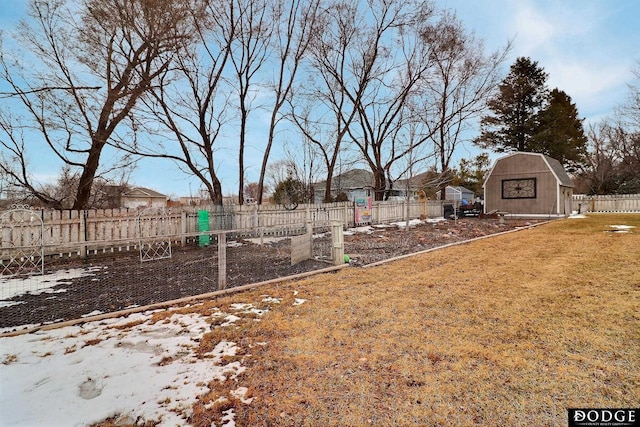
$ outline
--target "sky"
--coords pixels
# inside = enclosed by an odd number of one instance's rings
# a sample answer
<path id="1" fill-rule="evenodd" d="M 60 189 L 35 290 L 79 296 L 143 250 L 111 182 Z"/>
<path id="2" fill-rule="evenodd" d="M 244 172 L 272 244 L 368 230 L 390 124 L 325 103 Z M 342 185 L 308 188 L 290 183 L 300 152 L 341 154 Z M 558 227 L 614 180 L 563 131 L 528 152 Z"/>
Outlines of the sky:
<path id="1" fill-rule="evenodd" d="M 633 80 L 632 70 L 640 60 L 640 29 L 637 24 L 637 18 L 640 14 L 640 1 L 631 0 L 435 0 L 438 7 L 455 10 L 467 29 L 474 31 L 477 37 L 484 40 L 487 51 L 498 49 L 511 40 L 513 47 L 504 65 L 504 76 L 517 57 L 530 57 L 549 74 L 548 87 L 561 89 L 572 98 L 587 126 L 612 115 L 614 109 L 624 101 L 628 93 L 627 86 Z M 200 186 L 196 179 L 181 172 L 171 162 L 147 159 L 140 162 L 130 181 L 131 185 L 145 186 L 175 197 L 195 194 Z M 218 171 L 223 181 L 224 195 L 237 192 L 238 181 L 235 166 L 235 159 L 229 153 L 219 152 L 220 166 Z M 0 1 L 0 28 L 9 29 L 24 15 L 26 0 Z M 260 142 L 250 140 L 247 155 L 246 181 L 257 181 L 261 160 Z M 36 175 L 44 177 L 56 176 L 58 169 L 38 158 Z M 471 158 L 480 152 L 470 144 L 459 148 L 454 157 L 456 165 L 460 158 Z M 254 117 L 255 124 L 264 120 L 260 117 Z M 276 155 L 271 161 L 279 160 Z"/>

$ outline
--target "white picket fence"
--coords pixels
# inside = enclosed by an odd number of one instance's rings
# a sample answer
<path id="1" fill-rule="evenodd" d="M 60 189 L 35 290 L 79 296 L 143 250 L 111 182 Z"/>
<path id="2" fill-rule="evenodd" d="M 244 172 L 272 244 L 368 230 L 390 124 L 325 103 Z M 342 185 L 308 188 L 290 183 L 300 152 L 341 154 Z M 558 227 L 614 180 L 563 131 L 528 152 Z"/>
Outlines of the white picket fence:
<path id="1" fill-rule="evenodd" d="M 640 194 L 632 195 L 596 195 L 592 196 L 582 195 L 573 195 L 573 210 L 582 213 L 590 212 L 597 213 L 629 213 L 640 212 Z"/>
<path id="2" fill-rule="evenodd" d="M 278 206 L 261 205 L 225 206 L 208 206 L 167 209 L 162 216 L 144 214 L 132 209 L 105 209 L 80 211 L 68 210 L 43 210 L 34 212 L 43 220 L 42 244 L 47 255 L 72 256 L 84 256 L 90 254 L 127 251 L 137 249 L 142 235 L 148 238 L 155 235 L 170 236 L 171 240 L 183 245 L 188 242 L 196 240 L 201 231 L 198 216 L 199 210 L 209 212 L 208 231 L 225 230 L 230 235 L 249 236 L 287 235 L 304 232 L 309 221 L 315 228 L 323 226 L 329 227 L 332 221 L 338 221 L 348 227 L 355 226 L 355 208 L 352 202 L 339 203 L 303 205 L 294 210 L 285 210 Z M 33 234 L 37 232 L 33 223 L 4 221 L 0 233 L 0 250 L 9 256 L 15 247 L 26 246 Z M 406 204 L 402 202 L 373 202 L 371 216 L 373 224 L 394 222 L 404 220 L 406 213 Z M 442 216 L 442 201 L 415 201 L 409 204 L 409 218 Z"/>
<path id="3" fill-rule="evenodd" d="M 352 202 L 300 205 L 296 210 L 285 210 L 278 206 L 269 205 L 205 206 L 167 209 L 163 217 L 145 215 L 141 217 L 136 209 L 111 209 L 76 211 L 70 210 L 43 210 L 34 212 L 41 218 L 44 224 L 42 243 L 48 255 L 57 254 L 61 256 L 85 255 L 93 253 L 126 251 L 137 248 L 140 240 L 140 226 L 145 236 L 168 235 L 178 244 L 185 244 L 196 239 L 199 234 L 198 212 L 202 210 L 209 212 L 209 231 L 226 230 L 230 235 L 247 236 L 291 235 L 298 232 L 303 233 L 309 221 L 316 228 L 338 220 L 347 228 L 355 225 L 355 208 Z M 640 212 L 640 194 L 635 195 L 573 196 L 573 211 L 613 213 L 618 212 Z M 3 253 L 15 246 L 26 246 L 38 231 L 35 223 L 12 222 L 5 219 L 2 223 L 0 233 L 0 248 Z M 407 205 L 401 201 L 387 202 L 373 202 L 370 221 L 374 224 L 395 222 L 405 220 Z M 438 217 L 443 215 L 443 205 L 452 202 L 442 201 L 411 201 L 409 205 L 409 218 L 427 217 Z"/>

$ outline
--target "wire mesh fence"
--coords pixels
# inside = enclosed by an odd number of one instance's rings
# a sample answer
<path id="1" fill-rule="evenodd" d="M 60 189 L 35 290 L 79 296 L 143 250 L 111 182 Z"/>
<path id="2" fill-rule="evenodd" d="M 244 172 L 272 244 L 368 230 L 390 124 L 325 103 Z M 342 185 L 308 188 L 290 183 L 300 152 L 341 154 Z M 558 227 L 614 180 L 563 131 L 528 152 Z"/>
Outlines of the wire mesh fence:
<path id="1" fill-rule="evenodd" d="M 291 237 L 309 232 L 309 225 L 302 224 L 282 230 L 281 235 L 273 236 L 259 229 L 247 230 L 221 230 L 203 231 L 188 236 L 153 234 L 145 235 L 144 229 L 161 226 L 161 220 L 156 218 L 157 224 L 146 224 L 142 218 L 139 238 L 119 242 L 117 249 L 88 251 L 84 256 L 69 256 L 65 254 L 50 254 L 45 260 L 42 275 L 32 271 L 25 274 L 5 274 L 0 277 L 0 333 L 8 331 L 117 311 L 209 293 L 225 287 L 234 287 L 325 268 L 331 263 L 331 233 L 327 224 L 320 222 L 310 228 L 313 233 L 311 258 L 292 265 L 291 250 Z M 220 265 L 224 273 L 221 284 Z"/>
<path id="2" fill-rule="evenodd" d="M 0 239 L 2 246 L 0 260 L 0 275 L 23 275 L 43 273 L 44 263 L 44 246 L 43 242 L 44 228 L 44 223 L 38 213 L 22 205 L 13 205 L 11 210 L 4 212 L 0 215 Z"/>

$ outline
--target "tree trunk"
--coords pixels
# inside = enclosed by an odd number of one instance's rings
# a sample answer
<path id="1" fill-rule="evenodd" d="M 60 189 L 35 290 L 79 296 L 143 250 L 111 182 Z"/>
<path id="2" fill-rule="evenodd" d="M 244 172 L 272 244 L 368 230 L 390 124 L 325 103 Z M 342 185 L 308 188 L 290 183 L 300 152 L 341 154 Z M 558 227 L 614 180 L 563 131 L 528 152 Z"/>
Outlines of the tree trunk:
<path id="1" fill-rule="evenodd" d="M 221 184 L 220 180 L 216 177 L 213 177 L 211 183 L 206 183 L 208 193 L 212 203 L 215 205 L 221 206 L 223 203 Z"/>
<path id="2" fill-rule="evenodd" d="M 326 203 L 331 203 L 331 183 L 333 180 L 333 171 L 334 165 L 329 165 L 327 172 L 327 180 L 324 189 L 324 200 L 322 200 Z"/>
<path id="3" fill-rule="evenodd" d="M 258 184 L 258 193 L 257 204 L 261 206 L 263 199 L 264 185 L 264 181 L 268 160 L 273 142 L 274 138 L 275 120 L 276 110 L 274 110 L 272 114 L 270 127 L 267 145 L 263 157 L 259 179 Z"/>
<path id="4" fill-rule="evenodd" d="M 386 188 L 386 180 L 385 171 L 382 169 L 377 169 L 372 172 L 374 172 L 374 184 L 375 188 L 374 189 L 375 194 L 374 195 L 374 200 L 383 202 Z"/>
<path id="5" fill-rule="evenodd" d="M 91 195 L 93 183 L 98 169 L 101 152 L 105 145 L 105 141 L 100 141 L 95 137 L 80 178 L 72 210 L 81 210 L 86 208 L 88 204 Z"/>
<path id="6" fill-rule="evenodd" d="M 244 96 L 241 101 L 241 125 L 240 134 L 239 157 L 239 174 L 238 197 L 238 203 L 243 206 L 244 203 L 244 152 L 246 135 L 247 123 L 247 113 L 244 107 Z"/>

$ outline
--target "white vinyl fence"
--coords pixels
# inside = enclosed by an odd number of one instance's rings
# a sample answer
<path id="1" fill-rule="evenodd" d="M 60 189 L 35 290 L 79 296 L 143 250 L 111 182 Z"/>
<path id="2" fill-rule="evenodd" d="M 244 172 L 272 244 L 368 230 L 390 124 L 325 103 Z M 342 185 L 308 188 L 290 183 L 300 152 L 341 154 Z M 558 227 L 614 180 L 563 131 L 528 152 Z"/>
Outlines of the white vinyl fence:
<path id="1" fill-rule="evenodd" d="M 615 213 L 640 212 L 640 194 L 632 195 L 596 195 L 592 196 L 582 195 L 573 195 L 573 210 L 582 213 L 588 212 L 601 213 Z"/>
<path id="2" fill-rule="evenodd" d="M 186 207 L 167 209 L 163 215 L 159 216 L 132 209 L 104 209 L 79 211 L 71 210 L 40 210 L 34 211 L 44 225 L 42 244 L 47 255 L 72 256 L 84 256 L 97 253 L 138 250 L 141 234 L 145 236 L 169 236 L 173 242 L 183 245 L 197 240 L 199 233 L 205 230 L 199 222 L 199 212 L 208 211 L 208 226 L 205 231 L 226 230 L 232 236 L 250 236 L 288 235 L 305 231 L 308 221 L 315 227 L 330 226 L 332 221 L 338 221 L 346 227 L 355 226 L 355 211 L 353 202 L 338 202 L 340 203 L 301 205 L 295 210 L 285 210 L 278 206 L 263 205 Z M 405 220 L 406 204 L 402 202 L 373 202 L 371 212 L 372 224 L 386 223 Z M 16 246 L 14 235 L 27 236 L 37 232 L 34 224 L 23 223 L 17 224 L 3 223 L 0 238 L 0 249 L 7 254 Z M 442 216 L 444 201 L 412 201 L 409 206 L 409 218 Z"/>

